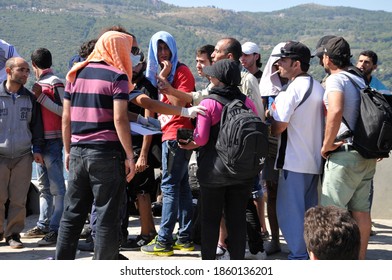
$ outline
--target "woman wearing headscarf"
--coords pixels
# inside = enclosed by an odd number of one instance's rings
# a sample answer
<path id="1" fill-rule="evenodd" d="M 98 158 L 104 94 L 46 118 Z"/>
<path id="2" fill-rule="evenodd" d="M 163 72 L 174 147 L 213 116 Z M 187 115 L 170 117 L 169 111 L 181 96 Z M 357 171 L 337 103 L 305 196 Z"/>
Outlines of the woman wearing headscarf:
<path id="1" fill-rule="evenodd" d="M 246 222 L 246 209 L 255 178 L 253 176 L 245 180 L 237 178 L 229 173 L 218 156 L 215 146 L 220 126 L 221 115 L 224 105 L 214 99 L 206 97 L 200 104 L 207 108 L 205 116 L 199 114 L 193 136 L 194 140 L 185 145 L 180 146 L 185 149 L 192 149 L 199 148 L 197 160 L 198 164 L 197 177 L 200 183 L 201 195 L 201 251 L 203 260 L 214 260 L 216 256 L 216 248 L 219 236 L 220 222 L 224 211 L 227 230 L 230 241 L 228 247 L 231 259 L 244 259 L 247 227 Z M 230 100 L 237 99 L 245 100 L 245 105 L 257 115 L 257 110 L 253 102 L 242 93 L 238 87 L 241 81 L 241 75 L 237 62 L 227 59 L 216 61 L 212 66 L 207 66 L 202 69 L 214 86 L 210 89 L 210 94 L 215 94 Z"/>

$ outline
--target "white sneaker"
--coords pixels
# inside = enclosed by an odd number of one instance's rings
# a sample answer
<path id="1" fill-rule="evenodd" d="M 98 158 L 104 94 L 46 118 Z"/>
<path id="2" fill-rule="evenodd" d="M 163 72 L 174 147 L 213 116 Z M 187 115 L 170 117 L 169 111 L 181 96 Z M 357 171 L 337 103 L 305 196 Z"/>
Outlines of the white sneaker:
<path id="1" fill-rule="evenodd" d="M 216 259 L 217 260 L 230 260 L 230 256 L 228 251 L 226 250 L 224 254 L 219 256 L 217 254 Z"/>
<path id="2" fill-rule="evenodd" d="M 230 260 L 230 256 L 228 250 L 225 248 L 219 245 L 217 246 L 216 255 L 216 260 Z"/>
<path id="3" fill-rule="evenodd" d="M 256 253 L 258 254 L 253 254 L 247 249 L 246 248 L 245 255 L 244 259 L 249 260 L 265 260 L 267 259 L 267 255 L 265 251 L 261 252 Z"/>

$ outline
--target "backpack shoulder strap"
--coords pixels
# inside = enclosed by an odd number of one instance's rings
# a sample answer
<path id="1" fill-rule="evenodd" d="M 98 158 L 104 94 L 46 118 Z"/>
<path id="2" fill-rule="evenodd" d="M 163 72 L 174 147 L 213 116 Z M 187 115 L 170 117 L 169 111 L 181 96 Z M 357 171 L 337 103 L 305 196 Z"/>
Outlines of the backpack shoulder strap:
<path id="1" fill-rule="evenodd" d="M 207 97 L 207 98 L 212 99 L 222 104 L 223 105 L 225 105 L 231 102 L 231 100 L 228 100 L 230 99 L 224 97 L 217 94 L 209 94 Z"/>
<path id="2" fill-rule="evenodd" d="M 362 89 L 355 80 L 345 73 L 343 71 L 342 74 L 348 78 L 352 84 L 354 84 L 355 87 L 360 90 Z"/>
<path id="3" fill-rule="evenodd" d="M 350 77 L 350 76 L 343 72 L 340 72 L 345 76 L 346 76 L 355 87 L 360 91 L 362 89 L 355 80 Z M 342 120 L 343 122 L 347 127 L 350 131 L 353 131 L 350 127 L 348 123 L 344 117 L 342 115 Z"/>
<path id="4" fill-rule="evenodd" d="M 358 67 L 352 65 L 347 68 L 347 72 L 348 72 L 362 78 L 365 82 L 366 85 L 369 85 L 370 81 L 369 82 L 367 78 L 363 73 Z"/>
<path id="5" fill-rule="evenodd" d="M 313 88 L 313 79 L 314 78 L 310 77 L 310 85 L 302 100 L 301 101 L 295 109 L 295 110 L 299 107 L 307 100 L 311 93 Z"/>

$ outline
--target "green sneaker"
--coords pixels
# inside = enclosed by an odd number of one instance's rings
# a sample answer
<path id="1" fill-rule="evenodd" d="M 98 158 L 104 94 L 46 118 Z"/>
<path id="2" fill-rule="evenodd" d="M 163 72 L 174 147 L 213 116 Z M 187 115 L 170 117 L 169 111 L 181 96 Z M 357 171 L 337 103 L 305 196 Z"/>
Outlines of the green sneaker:
<path id="1" fill-rule="evenodd" d="M 141 251 L 146 254 L 152 255 L 163 256 L 170 256 L 174 254 L 172 245 L 166 245 L 161 243 L 157 241 L 158 236 L 157 236 L 147 245 L 145 245 L 141 247 Z"/>
<path id="2" fill-rule="evenodd" d="M 175 243 L 175 246 L 174 244 L 173 249 L 185 251 L 193 251 L 194 249 L 194 243 L 191 241 L 182 242 L 179 240 L 178 239 Z"/>

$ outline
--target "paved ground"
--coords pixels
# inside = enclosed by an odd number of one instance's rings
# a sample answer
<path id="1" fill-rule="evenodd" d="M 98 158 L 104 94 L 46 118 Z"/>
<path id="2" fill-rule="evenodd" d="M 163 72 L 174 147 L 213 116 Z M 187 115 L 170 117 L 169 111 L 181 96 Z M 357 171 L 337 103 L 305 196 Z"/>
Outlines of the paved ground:
<path id="1" fill-rule="evenodd" d="M 367 259 L 370 260 L 392 260 L 392 220 L 384 220 L 378 219 L 373 221 L 374 223 L 374 228 L 377 232 L 377 235 L 371 237 L 368 248 Z M 46 247 L 38 247 L 37 244 L 38 239 L 24 239 L 22 232 L 22 241 L 26 248 L 16 250 L 11 248 L 5 244 L 4 239 L 0 244 L 0 260 L 43 260 L 54 256 L 55 248 L 54 246 Z M 196 251 L 188 252 L 175 251 L 174 255 L 168 258 L 172 259 L 200 260 L 200 248 L 196 246 Z M 161 260 L 166 257 L 149 256 L 144 254 L 139 251 L 125 251 L 121 253 L 127 257 L 127 258 L 137 260 Z M 140 231 L 138 217 L 132 216 L 129 222 L 129 231 L 131 236 L 137 235 Z M 282 252 L 268 257 L 269 260 L 283 260 L 287 259 L 287 248 L 282 237 Z M 32 215 L 27 218 L 25 231 L 35 226 L 38 216 L 39 215 Z M 92 253 L 86 252 L 78 252 L 77 259 L 82 260 L 90 260 L 92 257 Z M 155 224 L 159 226 L 159 218 L 155 218 Z"/>

